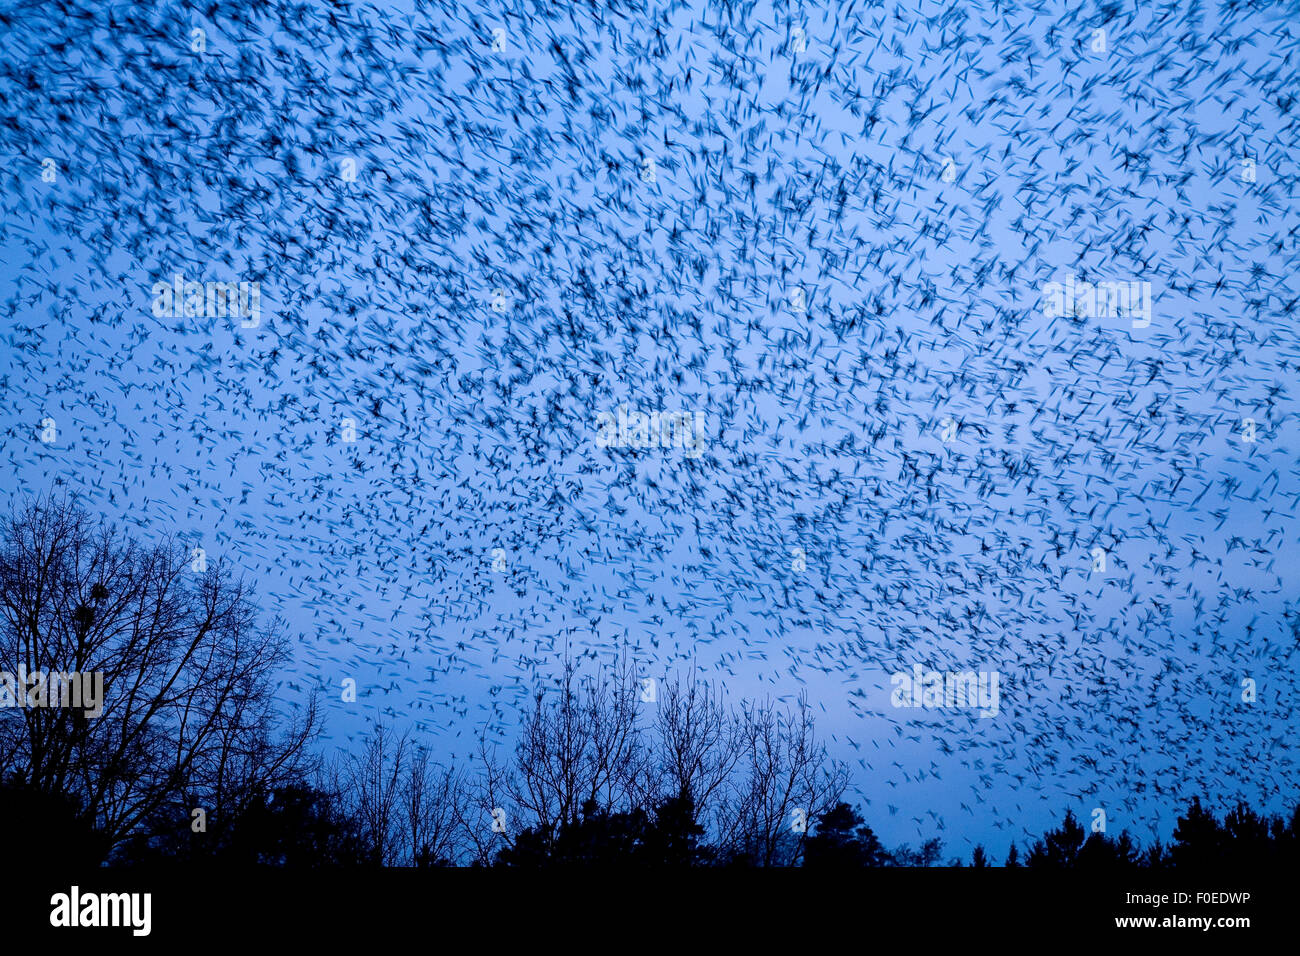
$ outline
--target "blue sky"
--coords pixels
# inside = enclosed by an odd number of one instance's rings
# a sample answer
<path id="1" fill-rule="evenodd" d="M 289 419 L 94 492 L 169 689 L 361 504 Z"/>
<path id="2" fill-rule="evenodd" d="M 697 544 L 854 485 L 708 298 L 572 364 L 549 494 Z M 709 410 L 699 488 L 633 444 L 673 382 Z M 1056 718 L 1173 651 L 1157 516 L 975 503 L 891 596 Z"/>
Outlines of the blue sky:
<path id="1" fill-rule="evenodd" d="M 331 24 L 322 7 L 221 8 L 214 22 L 177 7 L 86 6 L 87 18 L 18 10 L 3 54 L 5 306 L 0 434 L 7 497 L 62 487 L 148 538 L 173 534 L 244 572 L 296 642 L 285 706 L 317 686 L 327 694 L 331 746 L 347 746 L 375 718 L 418 728 L 441 756 L 465 759 L 482 731 L 508 741 L 513 714 L 571 653 L 609 662 L 626 649 L 647 677 L 698 670 L 740 699 L 808 697 L 833 754 L 851 763 L 857 799 L 886 844 L 942 836 L 951 854 L 1038 833 L 1065 808 L 1106 807 L 1112 828 L 1168 836 L 1173 810 L 1197 793 L 1279 809 L 1295 796 L 1296 442 L 1294 7 L 1251 12 L 1188 3 L 1146 9 L 1039 3 L 996 12 L 960 5 L 537 8 L 423 4 L 352 8 Z M 998 718 L 892 709 L 888 675 L 914 666 L 996 670 L 1003 676 Z M 259 281 L 262 321 L 153 317 L 151 287 L 179 272 L 193 281 Z M 1068 275 L 1151 283 L 1153 322 L 1137 330 L 1127 316 L 1046 317 L 1041 290 Z M 707 450 L 599 448 L 599 416 L 623 405 L 644 412 L 703 412 Z M 342 678 L 358 680 L 358 704 L 338 700 Z M 1259 700 L 1241 702 L 1244 677 L 1258 680 Z M 55 443 L 38 440 L 44 417 L 58 423 Z"/>

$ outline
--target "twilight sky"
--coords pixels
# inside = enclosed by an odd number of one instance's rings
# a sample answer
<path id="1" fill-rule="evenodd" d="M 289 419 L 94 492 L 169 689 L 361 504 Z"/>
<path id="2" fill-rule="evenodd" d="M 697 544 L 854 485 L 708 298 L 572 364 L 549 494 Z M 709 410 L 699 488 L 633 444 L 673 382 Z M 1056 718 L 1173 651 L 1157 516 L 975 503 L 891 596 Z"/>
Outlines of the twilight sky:
<path id="1" fill-rule="evenodd" d="M 1106 807 L 1111 829 L 1167 837 L 1175 811 L 1196 794 L 1278 810 L 1296 797 L 1297 499 L 1297 48 L 1294 3 L 1250 13 L 1231 4 L 1013 4 L 481 5 L 145 4 L 12 5 L 0 21 L 1 262 L 0 437 L 4 500 L 61 489 L 146 539 L 174 535 L 244 573 L 296 640 L 285 708 L 317 686 L 326 694 L 331 746 L 347 747 L 374 719 L 416 729 L 442 758 L 467 759 L 480 733 L 509 742 L 515 713 L 572 653 L 588 668 L 627 653 L 647 678 L 698 670 L 735 699 L 809 700 L 831 752 L 854 768 L 855 799 L 886 844 L 942 836 L 948 855 L 1038 834 L 1064 810 Z M 891 707 L 890 674 L 915 667 L 999 673 L 999 715 Z M 185 281 L 258 283 L 258 316 L 155 315 L 154 284 Z M 1050 281 L 1149 283 L 1151 324 L 1085 307 L 1063 317 L 1042 305 Z M 608 447 L 601 422 L 626 413 L 690 413 L 704 449 Z M 346 677 L 361 688 L 357 704 L 339 700 Z"/>

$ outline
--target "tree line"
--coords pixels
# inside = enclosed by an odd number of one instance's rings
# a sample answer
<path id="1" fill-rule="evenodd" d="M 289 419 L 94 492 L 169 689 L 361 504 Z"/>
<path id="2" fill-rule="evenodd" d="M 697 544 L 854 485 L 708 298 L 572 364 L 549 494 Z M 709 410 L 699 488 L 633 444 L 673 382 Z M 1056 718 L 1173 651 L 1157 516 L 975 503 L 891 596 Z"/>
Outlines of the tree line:
<path id="1" fill-rule="evenodd" d="M 290 654 L 281 621 L 263 623 L 251 593 L 220 560 L 204 567 L 176 540 L 145 546 L 94 520 L 71 500 L 31 500 L 0 526 L 0 675 L 103 672 L 102 713 L 92 718 L 72 707 L 0 707 L 0 824 L 16 857 L 76 863 L 301 866 L 698 866 L 839 868 L 994 864 L 981 846 L 967 859 L 945 858 L 939 839 L 887 849 L 846 796 L 849 772 L 818 740 L 807 701 L 783 708 L 766 702 L 728 706 L 717 688 L 693 676 L 663 682 L 651 704 L 627 661 L 585 677 L 567 660 L 557 687 L 536 695 L 511 748 L 482 743 L 468 766 L 443 765 L 413 737 L 379 725 L 352 751 L 326 758 L 319 753 L 320 713 L 313 701 L 285 719 L 274 705 L 278 674 Z M 1241 805 L 1220 819 L 1193 799 L 1166 845 L 1141 846 L 1128 834 L 1091 833 L 1068 811 L 1060 826 L 1022 848 L 1012 846 L 1005 866 L 1090 870 L 1295 863 L 1300 845 L 1300 804 L 1289 819 L 1262 816 Z"/>

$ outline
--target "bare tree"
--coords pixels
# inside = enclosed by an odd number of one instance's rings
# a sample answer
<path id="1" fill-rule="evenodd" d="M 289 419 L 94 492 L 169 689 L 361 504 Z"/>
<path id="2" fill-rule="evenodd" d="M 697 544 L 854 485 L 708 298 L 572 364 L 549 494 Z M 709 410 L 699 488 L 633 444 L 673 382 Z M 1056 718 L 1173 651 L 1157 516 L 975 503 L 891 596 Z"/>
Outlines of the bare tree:
<path id="1" fill-rule="evenodd" d="M 427 749 L 413 745 L 408 735 L 398 736 L 391 730 L 378 724 L 359 753 L 350 755 L 331 769 L 333 794 L 357 833 L 366 861 L 379 866 L 422 866 L 461 862 L 468 844 L 464 830 L 469 796 L 463 773 L 434 763 Z"/>
<path id="2" fill-rule="evenodd" d="M 480 739 L 479 746 L 480 769 L 469 791 L 470 796 L 464 820 L 463 834 L 468 843 L 474 865 L 485 866 L 492 864 L 495 854 L 503 848 L 514 845 L 513 834 L 518 832 L 505 807 L 512 802 L 509 797 L 514 785 L 511 767 L 497 758 L 495 748 L 490 746 L 485 739 Z"/>
<path id="3" fill-rule="evenodd" d="M 748 706 L 744 713 L 744 751 L 741 782 L 733 789 L 723 815 L 730 825 L 723 828 L 720 843 L 734 855 L 762 866 L 795 865 L 802 854 L 807 829 L 822 814 L 838 803 L 848 783 L 848 771 L 843 765 L 829 761 L 825 748 L 816 741 L 808 702 L 801 698 L 793 711 L 780 712 L 769 704 Z"/>
<path id="4" fill-rule="evenodd" d="M 496 842 L 511 843 L 511 833 L 526 827 L 554 836 L 562 825 L 575 821 L 587 802 L 615 811 L 644 806 L 653 791 L 649 770 L 650 760 L 639 726 L 639 697 L 634 668 L 626 661 L 580 680 L 571 661 L 566 661 L 559 688 L 551 695 L 537 694 L 532 712 L 525 718 L 511 767 L 504 767 L 483 747 L 484 768 L 477 805 L 488 815 L 504 813 L 508 823 Z"/>
<path id="5" fill-rule="evenodd" d="M 689 799 L 698 819 L 716 830 L 728 829 L 727 822 L 719 819 L 725 803 L 723 798 L 746 748 L 745 724 L 725 707 L 719 691 L 693 674 L 684 681 L 680 678 L 665 683 L 654 725 L 656 761 L 660 776 L 661 797 L 684 797 Z"/>
<path id="6" fill-rule="evenodd" d="M 241 699 L 232 703 L 231 713 L 218 724 L 218 737 L 203 773 L 192 775 L 183 799 L 174 807 L 181 819 L 188 820 L 192 808 L 204 807 L 212 836 L 207 842 L 216 848 L 251 808 L 259 806 L 267 795 L 280 788 L 298 785 L 317 768 L 318 761 L 309 751 L 318 723 L 317 699 L 313 697 L 295 722 L 286 731 L 268 707 L 255 714 L 247 712 L 248 701 Z"/>
<path id="7" fill-rule="evenodd" d="M 307 746 L 317 732 L 314 706 L 279 735 L 272 676 L 288 654 L 279 626 L 260 627 L 250 593 L 219 561 L 200 571 L 185 548 L 172 541 L 147 548 L 95 522 L 71 501 L 34 500 L 0 524 L 0 670 L 9 675 L 46 674 L 46 689 L 65 684 L 74 675 L 102 674 L 102 712 L 67 706 L 20 706 L 0 711 L 0 772 L 46 793 L 73 796 L 110 848 L 123 842 L 145 821 L 172 807 L 235 808 L 249 796 L 297 773 L 307 764 Z"/>
<path id="8" fill-rule="evenodd" d="M 468 792 L 464 774 L 453 767 L 444 767 L 433 762 L 427 749 L 417 748 L 409 768 L 402 792 L 407 850 L 411 862 L 418 866 L 461 863 L 469 846 L 465 833 Z"/>
<path id="9" fill-rule="evenodd" d="M 366 862 L 380 866 L 393 866 L 402 863 L 405 846 L 399 814 L 402 804 L 403 775 L 409 750 L 408 737 L 399 737 L 381 724 L 376 726 L 360 752 L 347 755 L 331 772 L 334 793 L 352 822 L 362 845 Z"/>
<path id="10" fill-rule="evenodd" d="M 607 811 L 656 810 L 666 799 L 687 797 L 696 820 L 706 826 L 725 856 L 762 865 L 788 865 L 799 861 L 807 827 L 840 800 L 848 781 L 847 769 L 831 761 L 815 737 L 810 709 L 802 699 L 794 710 L 783 712 L 768 704 L 729 711 L 716 688 L 694 677 L 666 682 L 650 734 L 640 727 L 635 673 L 626 663 L 580 682 L 568 662 L 556 693 L 537 695 L 510 762 L 500 763 L 484 744 L 475 801 L 477 812 L 468 830 L 479 860 L 488 863 L 497 849 L 515 845 L 515 836 L 526 827 L 549 843 L 565 824 L 575 823 L 588 800 Z M 493 815 L 505 825 L 491 831 Z"/>

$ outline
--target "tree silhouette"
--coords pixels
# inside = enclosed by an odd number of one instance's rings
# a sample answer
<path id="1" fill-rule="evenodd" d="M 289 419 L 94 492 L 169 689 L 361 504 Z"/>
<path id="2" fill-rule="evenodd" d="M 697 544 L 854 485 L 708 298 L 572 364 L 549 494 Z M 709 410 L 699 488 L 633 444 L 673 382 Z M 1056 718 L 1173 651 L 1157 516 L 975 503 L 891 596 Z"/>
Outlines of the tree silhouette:
<path id="1" fill-rule="evenodd" d="M 427 749 L 413 744 L 408 734 L 399 736 L 383 725 L 377 725 L 356 753 L 349 754 L 330 768 L 329 794 L 359 844 L 362 859 L 372 866 L 447 866 L 466 859 L 469 845 L 465 831 L 469 797 L 462 772 L 434 763 Z"/>
<path id="2" fill-rule="evenodd" d="M 108 845 L 94 827 L 94 822 L 75 796 L 59 793 L 47 793 L 18 777 L 0 778 L 0 832 L 5 834 L 6 853 L 12 860 L 33 863 L 43 860 L 58 860 L 61 864 L 88 866 L 96 865 L 108 851 Z"/>
<path id="3" fill-rule="evenodd" d="M 282 734 L 275 706 L 274 671 L 287 660 L 287 645 L 277 626 L 261 627 L 248 590 L 217 561 L 206 567 L 175 541 L 147 548 L 97 523 L 71 501 L 34 500 L 0 524 L 0 671 L 40 671 L 63 675 L 101 675 L 103 694 L 101 713 L 63 706 L 0 710 L 0 773 L 53 800 L 70 800 L 102 839 L 97 844 L 110 851 L 168 808 L 188 822 L 192 809 L 203 809 L 218 831 L 239 816 L 262 792 L 300 779 L 310 766 L 308 747 L 317 729 L 313 706 Z"/>
<path id="4" fill-rule="evenodd" d="M 647 835 L 647 856 L 657 864 L 675 867 L 683 867 L 705 865 L 712 862 L 714 851 L 705 845 L 705 827 L 697 821 L 693 800 L 688 793 L 665 799 L 656 807 L 654 825 Z"/>
<path id="5" fill-rule="evenodd" d="M 883 866 L 887 860 L 887 855 L 879 840 L 855 809 L 846 803 L 840 802 L 819 817 L 816 832 L 806 840 L 803 866 L 819 869 L 848 869 Z"/>
<path id="6" fill-rule="evenodd" d="M 1072 810 L 1068 810 L 1060 827 L 1050 831 L 1041 839 L 1032 845 L 1027 856 L 1026 865 L 1031 868 L 1061 869 L 1073 867 L 1085 840 L 1085 830 L 1075 817 Z"/>
<path id="7" fill-rule="evenodd" d="M 616 814 L 644 808 L 650 791 L 647 747 L 638 727 L 639 697 L 635 674 L 627 664 L 581 680 L 572 662 L 566 660 L 560 684 L 553 694 L 536 694 L 532 711 L 526 717 L 510 763 L 504 763 L 484 748 L 482 755 L 485 770 L 477 798 L 480 816 L 486 819 L 507 808 L 509 820 L 524 820 L 518 839 L 528 841 L 518 854 L 504 856 L 507 861 L 521 862 L 527 859 L 565 857 L 558 847 L 546 849 L 546 841 L 558 841 L 582 825 L 586 812 Z M 488 863 L 494 850 L 501 860 L 499 842 L 514 843 L 510 828 L 493 835 L 500 839 L 483 839 L 482 828 L 470 826 L 469 833 L 476 842 L 479 861 Z M 587 827 L 603 825 L 593 816 Z"/>
<path id="8" fill-rule="evenodd" d="M 118 857 L 130 862 L 181 862 L 193 865 L 212 865 L 225 867 L 270 866 L 305 868 L 362 864 L 369 860 L 366 843 L 344 811 L 329 793 L 306 784 L 293 784 L 260 794 L 244 808 L 238 819 L 215 835 L 194 833 L 187 819 L 179 819 L 175 813 L 159 814 L 151 828 L 128 839 Z"/>
<path id="9" fill-rule="evenodd" d="M 794 865 L 802 854 L 807 825 L 836 805 L 848 782 L 847 768 L 829 758 L 823 745 L 817 741 L 809 705 L 802 698 L 794 709 L 782 712 L 767 704 L 749 706 L 743 714 L 744 754 L 740 765 L 743 776 L 725 809 L 735 823 L 723 835 L 723 850 L 734 862 L 760 866 Z M 795 821 L 802 820 L 804 829 L 795 828 Z"/>
<path id="10" fill-rule="evenodd" d="M 1170 848 L 1169 860 L 1173 866 L 1186 868 L 1199 867 L 1212 867 L 1220 865 L 1224 855 L 1224 834 L 1214 814 L 1202 806 L 1199 796 L 1194 797 L 1185 814 L 1179 817 L 1173 834 L 1174 840 Z"/>
<path id="11" fill-rule="evenodd" d="M 1260 816 L 1244 804 L 1239 805 L 1226 814 L 1221 826 L 1224 854 L 1220 864 L 1240 869 L 1275 865 L 1280 862 L 1281 838 L 1275 842 L 1269 820 Z"/>
<path id="12" fill-rule="evenodd" d="M 937 838 L 931 838 L 923 843 L 919 849 L 914 849 L 906 843 L 896 848 L 887 855 L 886 865 L 898 867 L 929 867 L 937 865 L 942 857 L 942 842 Z"/>
<path id="13" fill-rule="evenodd" d="M 1088 833 L 1068 808 L 1062 823 L 1058 828 L 1048 832 L 1032 845 L 1026 860 L 1027 867 L 1041 869 L 1073 869 L 1099 871 L 1133 868 L 1142 862 L 1142 855 L 1139 848 L 1127 830 L 1113 839 L 1103 832 Z"/>
<path id="14" fill-rule="evenodd" d="M 805 701 L 784 712 L 769 704 L 751 704 L 734 713 L 725 710 L 711 687 L 694 679 L 668 681 L 654 721 L 645 721 L 635 672 L 626 662 L 581 679 L 570 661 L 555 691 L 537 695 L 509 762 L 483 747 L 483 772 L 475 800 L 479 821 L 503 815 L 519 828 L 502 827 L 487 835 L 485 826 L 465 826 L 481 863 L 500 858 L 516 864 L 534 857 L 565 857 L 565 852 L 538 850 L 537 842 L 556 841 L 608 824 L 634 825 L 629 815 L 638 810 L 650 821 L 676 798 L 690 802 L 692 825 L 704 829 L 698 845 L 710 840 L 710 858 L 739 866 L 789 866 L 800 861 L 805 837 L 797 823 L 808 824 L 837 801 L 847 781 L 847 770 L 830 759 L 816 737 L 810 710 Z M 526 838 L 530 845 L 501 858 L 501 847 Z"/>
<path id="15" fill-rule="evenodd" d="M 1239 870 L 1271 868 L 1293 868 L 1297 862 L 1297 826 L 1300 822 L 1300 803 L 1296 806 L 1289 821 L 1280 816 L 1263 817 L 1244 804 L 1239 804 L 1220 821 L 1195 796 L 1178 820 L 1166 858 L 1169 864 L 1178 868 L 1230 868 Z"/>
<path id="16" fill-rule="evenodd" d="M 642 682 L 627 660 L 581 679 L 570 659 L 555 690 L 538 694 L 507 760 L 483 747 L 478 774 L 435 763 L 425 746 L 382 725 L 324 772 L 309 746 L 317 737 L 314 705 L 283 730 L 274 705 L 275 672 L 288 656 L 279 626 L 261 627 L 250 592 L 217 561 L 205 567 L 174 541 L 148 548 L 95 522 L 68 500 L 31 502 L 0 524 L 0 672 L 103 673 L 103 713 L 64 707 L 0 707 L 0 829 L 19 858 L 47 856 L 90 864 L 167 861 L 230 866 L 445 866 L 472 862 L 510 867 L 600 867 L 793 866 L 835 871 L 880 866 L 935 867 L 943 854 L 937 838 L 887 851 L 857 809 L 841 800 L 848 773 L 819 743 L 806 700 L 787 710 L 750 702 L 729 709 L 717 689 L 696 677 L 665 681 L 661 698 L 640 696 Z M 1300 803 L 1288 817 L 1265 815 L 1242 803 L 1219 818 L 1196 796 L 1178 818 L 1171 842 L 1142 849 L 1129 834 L 1089 833 L 1070 810 L 1023 854 L 1013 842 L 1004 866 L 1099 872 L 1168 867 L 1295 868 L 1300 854 Z M 971 867 L 990 866 L 984 846 L 975 846 Z"/>
<path id="17" fill-rule="evenodd" d="M 695 821 L 689 798 L 678 797 L 662 802 L 652 815 L 639 808 L 613 813 L 589 799 L 576 816 L 550 831 L 540 827 L 526 829 L 497 855 L 496 865 L 508 867 L 588 866 L 605 868 L 683 866 L 701 865 L 709 860 L 698 843 L 703 830 Z"/>

